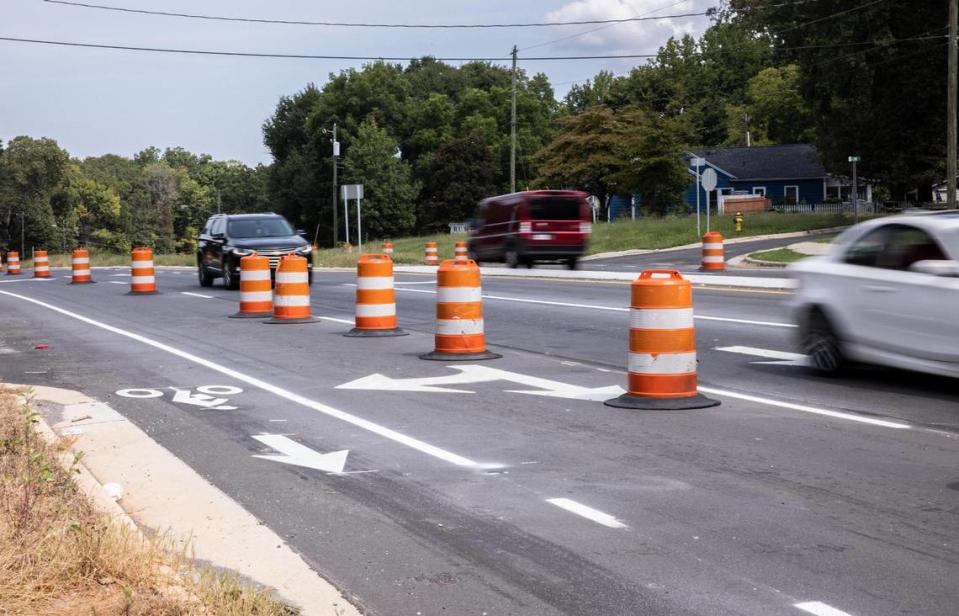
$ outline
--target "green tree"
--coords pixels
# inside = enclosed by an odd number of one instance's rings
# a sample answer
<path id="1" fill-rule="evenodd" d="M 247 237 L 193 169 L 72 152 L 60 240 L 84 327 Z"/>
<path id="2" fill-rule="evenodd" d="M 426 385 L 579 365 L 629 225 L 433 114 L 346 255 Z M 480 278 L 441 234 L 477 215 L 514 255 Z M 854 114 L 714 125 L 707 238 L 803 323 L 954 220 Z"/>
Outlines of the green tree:
<path id="1" fill-rule="evenodd" d="M 500 173 L 498 162 L 489 147 L 477 139 L 467 137 L 452 140 L 441 145 L 431 159 L 429 167 L 426 171 L 423 189 L 422 206 L 417 217 L 417 228 L 426 231 L 443 231 L 448 223 L 465 221 L 470 218 L 478 202 L 483 198 L 502 192 L 506 188 L 498 184 Z"/>
<path id="2" fill-rule="evenodd" d="M 99 248 L 98 242 L 108 238 L 113 238 L 118 230 L 122 208 L 119 195 L 111 187 L 80 175 L 79 168 L 73 172 L 67 191 L 70 203 L 71 217 L 76 224 L 78 240 L 83 245 L 93 244 Z M 120 249 L 115 240 L 111 240 L 108 249 Z"/>
<path id="3" fill-rule="evenodd" d="M 70 156 L 51 138 L 34 139 L 26 136 L 19 136 L 9 141 L 0 158 L 0 212 L 2 226 L 2 242 L 9 247 L 14 246 L 19 247 L 21 212 L 24 220 L 27 250 L 32 246 L 44 247 L 58 239 L 53 199 L 65 189 Z"/>
<path id="4" fill-rule="evenodd" d="M 399 157 L 400 152 L 398 144 L 385 129 L 379 127 L 374 119 L 369 119 L 361 124 L 347 154 L 345 162 L 346 182 L 364 184 L 363 213 L 362 217 L 365 234 L 369 237 L 389 237 L 408 233 L 413 230 L 415 221 L 415 202 L 419 189 L 412 179 L 410 165 Z"/>

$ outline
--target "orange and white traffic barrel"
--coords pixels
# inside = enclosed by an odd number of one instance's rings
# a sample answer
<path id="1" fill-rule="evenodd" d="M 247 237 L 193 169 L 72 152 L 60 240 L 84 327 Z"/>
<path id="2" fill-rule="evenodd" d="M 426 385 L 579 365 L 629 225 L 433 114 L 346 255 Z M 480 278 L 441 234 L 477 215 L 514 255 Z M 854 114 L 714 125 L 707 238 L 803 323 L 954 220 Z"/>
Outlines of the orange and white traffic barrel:
<path id="1" fill-rule="evenodd" d="M 301 256 L 291 254 L 281 257 L 275 275 L 275 286 L 273 300 L 273 317 L 265 322 L 272 324 L 314 323 L 320 321 L 311 315 L 309 284 L 309 271 L 307 259 Z"/>
<path id="2" fill-rule="evenodd" d="M 408 335 L 397 324 L 393 268 L 393 262 L 387 254 L 365 254 L 360 257 L 357 266 L 356 309 L 355 328 L 344 335 L 351 337 L 383 337 Z"/>
<path id="3" fill-rule="evenodd" d="M 20 275 L 21 271 L 19 253 L 16 251 L 9 251 L 7 254 L 7 275 Z"/>
<path id="4" fill-rule="evenodd" d="M 2 253 L 0 253 L 0 273 L 2 273 L 4 268 L 4 262 Z"/>
<path id="5" fill-rule="evenodd" d="M 722 235 L 715 231 L 710 231 L 703 235 L 702 244 L 702 270 L 713 271 L 721 271 L 725 269 L 724 248 L 723 243 L 724 239 Z"/>
<path id="6" fill-rule="evenodd" d="M 34 264 L 33 269 L 35 278 L 50 278 L 49 258 L 47 252 L 44 250 L 37 250 L 34 254 Z"/>
<path id="7" fill-rule="evenodd" d="M 254 253 L 240 259 L 240 280 L 239 284 L 240 300 L 239 311 L 230 318 L 261 318 L 270 317 L 273 313 L 273 297 L 270 264 L 268 257 L 260 255 Z"/>
<path id="8" fill-rule="evenodd" d="M 425 242 L 425 261 L 426 265 L 438 265 L 438 253 L 437 246 L 436 242 Z"/>
<path id="9" fill-rule="evenodd" d="M 475 261 L 458 262 L 450 258 L 442 263 L 437 272 L 437 298 L 436 311 L 437 321 L 434 352 L 419 356 L 423 359 L 446 361 L 494 359 L 502 356 L 486 350 L 485 341 L 480 270 Z"/>
<path id="10" fill-rule="evenodd" d="M 394 252 L 393 242 L 382 242 L 382 254 L 387 255 L 391 260 Z"/>
<path id="11" fill-rule="evenodd" d="M 718 405 L 719 402 L 702 396 L 697 389 L 697 363 L 691 283 L 676 270 L 646 270 L 632 283 L 629 340 L 627 393 L 604 403 L 609 406 L 623 408 L 657 410 L 674 410 L 704 408 Z"/>
<path id="12" fill-rule="evenodd" d="M 454 260 L 458 262 L 464 262 L 468 260 L 467 246 L 466 242 L 460 241 L 455 243 L 454 254 Z"/>
<path id="13" fill-rule="evenodd" d="M 72 253 L 71 263 L 72 271 L 72 275 L 71 284 L 84 284 L 93 282 L 91 274 L 89 252 L 87 249 L 75 249 Z"/>
<path id="14" fill-rule="evenodd" d="M 153 257 L 153 249 L 146 247 L 133 248 L 131 255 L 131 285 L 130 294 L 136 295 L 147 294 L 155 294 L 157 291 L 155 276 L 155 271 Z"/>

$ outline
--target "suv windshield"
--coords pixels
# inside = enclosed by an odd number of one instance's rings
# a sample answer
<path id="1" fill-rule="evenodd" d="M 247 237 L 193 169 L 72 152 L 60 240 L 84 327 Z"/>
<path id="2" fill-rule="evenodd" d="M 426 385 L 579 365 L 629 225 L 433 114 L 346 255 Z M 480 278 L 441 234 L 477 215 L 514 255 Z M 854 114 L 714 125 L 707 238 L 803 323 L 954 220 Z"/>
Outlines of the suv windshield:
<path id="1" fill-rule="evenodd" d="M 271 218 L 262 218 L 231 220 L 228 224 L 228 236 L 232 238 L 257 238 L 280 237 L 290 237 L 295 233 L 285 219 L 269 217 Z"/>
<path id="2" fill-rule="evenodd" d="M 538 197 L 530 200 L 530 215 L 535 220 L 578 220 L 580 217 L 580 203 L 578 199 L 567 197 Z"/>

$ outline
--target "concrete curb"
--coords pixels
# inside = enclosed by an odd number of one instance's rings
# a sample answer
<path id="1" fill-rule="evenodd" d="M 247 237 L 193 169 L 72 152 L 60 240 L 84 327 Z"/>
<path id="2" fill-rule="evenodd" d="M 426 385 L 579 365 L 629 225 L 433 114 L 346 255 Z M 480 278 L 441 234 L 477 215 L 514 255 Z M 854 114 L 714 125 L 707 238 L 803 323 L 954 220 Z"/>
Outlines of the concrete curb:
<path id="1" fill-rule="evenodd" d="M 277 535 L 224 493 L 110 407 L 77 391 L 48 387 L 7 385 L 16 388 L 22 387 L 31 391 L 27 398 L 48 417 L 62 417 L 51 426 L 43 416 L 38 423 L 38 431 L 47 439 L 57 440 L 64 437 L 76 439 L 63 454 L 62 460 L 68 467 L 74 463 L 74 455 L 82 451 L 77 484 L 96 505 L 114 518 L 137 529 L 145 527 L 168 533 L 180 546 L 189 548 L 194 558 L 219 568 L 230 570 L 262 586 L 274 589 L 282 600 L 299 607 L 303 616 L 360 616 L 360 612 L 334 587 L 317 573 Z M 115 502 L 104 489 L 106 482 L 122 485 L 123 495 Z"/>

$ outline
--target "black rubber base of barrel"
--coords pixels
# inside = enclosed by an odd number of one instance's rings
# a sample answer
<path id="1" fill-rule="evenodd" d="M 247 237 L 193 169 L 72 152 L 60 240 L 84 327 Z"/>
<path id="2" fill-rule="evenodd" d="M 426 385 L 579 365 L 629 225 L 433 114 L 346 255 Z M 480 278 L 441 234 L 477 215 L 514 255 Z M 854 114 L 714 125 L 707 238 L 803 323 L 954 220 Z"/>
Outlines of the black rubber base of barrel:
<path id="1" fill-rule="evenodd" d="M 319 323 L 320 319 L 316 317 L 312 317 L 305 318 L 271 318 L 262 322 L 266 324 L 300 324 Z"/>
<path id="2" fill-rule="evenodd" d="M 90 281 L 76 282 L 72 281 L 68 284 L 74 285 L 75 284 L 79 285 L 88 284 L 93 284 L 97 281 L 91 280 Z"/>
<path id="3" fill-rule="evenodd" d="M 420 359 L 438 361 L 468 361 L 489 360 L 502 358 L 502 355 L 486 351 L 479 353 L 442 353 L 434 351 L 426 354 L 420 355 Z"/>
<path id="4" fill-rule="evenodd" d="M 355 328 L 342 335 L 346 337 L 392 337 L 409 335 L 410 334 L 400 328 L 388 329 L 363 329 Z"/>
<path id="5" fill-rule="evenodd" d="M 22 274 L 22 272 L 18 273 L 9 273 L 9 272 L 5 274 L 8 276 L 21 276 Z"/>
<path id="6" fill-rule="evenodd" d="M 618 397 L 605 401 L 604 405 L 612 407 L 639 410 L 670 411 L 675 410 L 687 410 L 708 408 L 720 405 L 720 401 L 711 399 L 701 394 L 684 398 L 656 398 L 637 396 L 626 393 Z"/>
<path id="7" fill-rule="evenodd" d="M 249 313 L 245 313 L 239 312 L 229 316 L 228 318 L 233 318 L 242 319 L 246 318 L 250 319 L 254 318 L 259 319 L 263 319 L 267 318 L 272 317 L 273 312 Z"/>
<path id="8" fill-rule="evenodd" d="M 130 291 L 125 294 L 131 296 L 142 296 L 159 295 L 160 293 L 159 291 L 155 291 L 139 292 Z"/>

